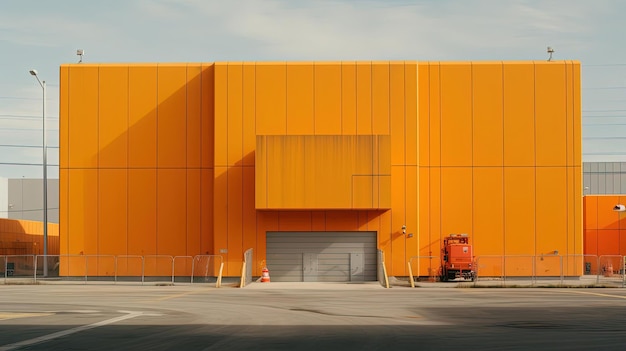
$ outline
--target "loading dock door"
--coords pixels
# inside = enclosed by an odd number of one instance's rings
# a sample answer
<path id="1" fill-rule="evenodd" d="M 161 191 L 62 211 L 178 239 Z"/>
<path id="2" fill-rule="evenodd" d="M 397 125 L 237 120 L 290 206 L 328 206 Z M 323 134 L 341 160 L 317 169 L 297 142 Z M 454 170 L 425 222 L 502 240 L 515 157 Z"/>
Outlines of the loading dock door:
<path id="1" fill-rule="evenodd" d="M 266 260 L 272 281 L 309 282 L 329 282 L 376 281 L 376 232 L 267 232 L 266 239 Z"/>

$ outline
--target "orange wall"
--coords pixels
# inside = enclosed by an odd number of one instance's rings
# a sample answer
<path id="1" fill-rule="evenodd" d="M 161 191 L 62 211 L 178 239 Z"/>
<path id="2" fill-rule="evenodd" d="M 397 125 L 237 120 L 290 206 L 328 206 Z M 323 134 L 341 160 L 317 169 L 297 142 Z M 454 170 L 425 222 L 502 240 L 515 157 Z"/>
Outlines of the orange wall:
<path id="1" fill-rule="evenodd" d="M 626 213 L 613 211 L 613 207 L 618 204 L 626 204 L 626 196 L 620 195 L 587 195 L 583 198 L 584 210 L 584 238 L 585 254 L 601 256 L 604 255 L 615 255 L 626 256 Z"/>
<path id="2" fill-rule="evenodd" d="M 0 255 L 43 255 L 43 222 L 6 219 L 0 218 Z M 48 223 L 48 255 L 59 255 L 59 224 Z"/>
<path id="3" fill-rule="evenodd" d="M 226 276 L 239 275 L 244 249 L 254 248 L 256 276 L 265 263 L 265 231 L 378 231 L 378 247 L 384 251 L 390 275 L 407 275 L 406 263 L 411 255 L 438 255 L 441 238 L 450 233 L 470 233 L 477 255 L 538 255 L 558 250 L 561 255 L 582 253 L 581 157 L 580 140 L 580 65 L 576 62 L 497 62 L 422 63 L 400 62 L 217 63 L 213 64 L 65 65 L 61 67 L 61 254 L 193 255 L 207 252 L 224 255 Z M 389 196 L 389 210 L 256 210 L 255 205 L 255 152 L 257 136 L 389 135 Z M 401 233 L 404 224 L 413 238 Z"/>
<path id="4" fill-rule="evenodd" d="M 192 255 L 213 253 L 212 195 L 213 189 L 213 100 L 214 64 L 200 64 L 83 65 L 61 65 L 60 122 L 60 215 L 61 237 L 60 254 L 65 255 Z M 98 264 L 90 274 L 107 274 L 111 272 L 109 264 Z M 74 274 L 67 260 L 61 267 L 61 274 Z"/>
<path id="5" fill-rule="evenodd" d="M 419 74 L 420 143 L 419 147 L 420 197 L 420 255 L 438 255 L 442 237 L 450 233 L 470 233 L 476 256 L 493 255 L 540 255 L 558 251 L 560 255 L 583 254 L 582 229 L 580 126 L 580 63 L 568 62 L 542 62 L 420 63 Z"/>

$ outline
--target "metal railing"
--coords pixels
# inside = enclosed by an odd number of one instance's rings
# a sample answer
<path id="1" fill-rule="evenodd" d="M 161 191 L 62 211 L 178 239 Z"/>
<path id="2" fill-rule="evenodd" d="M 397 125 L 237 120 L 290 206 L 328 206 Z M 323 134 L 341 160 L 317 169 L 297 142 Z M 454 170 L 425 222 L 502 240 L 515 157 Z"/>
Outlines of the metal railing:
<path id="1" fill-rule="evenodd" d="M 5 285 L 11 280 L 36 283 L 40 280 L 70 281 L 95 282 L 137 282 L 142 284 L 146 282 L 165 282 L 173 284 L 177 282 L 192 283 L 197 282 L 214 283 L 220 288 L 223 268 L 223 257 L 218 255 L 177 256 L 161 255 L 148 255 L 144 256 L 136 255 L 5 255 L 0 257 L 0 270 L 3 274 Z"/>
<path id="2" fill-rule="evenodd" d="M 473 282 L 474 286 L 503 285 L 536 286 L 540 284 L 565 285 L 566 281 L 573 285 L 590 285 L 605 284 L 626 287 L 626 256 L 616 255 L 569 255 L 543 254 L 541 255 L 485 255 L 475 257 L 474 266 L 476 275 Z M 409 258 L 408 269 L 411 286 L 415 287 L 414 282 L 425 276 L 432 282 L 439 281 L 439 275 L 441 265 L 440 258 L 436 256 L 414 256 Z M 437 272 L 433 277 L 433 272 Z"/>

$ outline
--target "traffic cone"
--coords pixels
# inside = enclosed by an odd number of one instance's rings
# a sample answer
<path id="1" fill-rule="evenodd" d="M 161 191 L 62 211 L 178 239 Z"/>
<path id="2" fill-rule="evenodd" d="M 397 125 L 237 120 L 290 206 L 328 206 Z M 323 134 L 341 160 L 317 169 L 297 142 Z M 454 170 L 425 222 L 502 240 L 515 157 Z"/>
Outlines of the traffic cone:
<path id="1" fill-rule="evenodd" d="M 270 278 L 269 271 L 267 267 L 264 267 L 262 270 L 261 282 L 270 282 Z"/>

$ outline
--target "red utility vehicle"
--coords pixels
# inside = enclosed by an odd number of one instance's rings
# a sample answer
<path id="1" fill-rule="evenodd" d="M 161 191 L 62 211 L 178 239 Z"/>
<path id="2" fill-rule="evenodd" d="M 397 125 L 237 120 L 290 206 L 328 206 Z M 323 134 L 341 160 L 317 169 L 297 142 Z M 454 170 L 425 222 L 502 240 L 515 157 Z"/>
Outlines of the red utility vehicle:
<path id="1" fill-rule="evenodd" d="M 472 246 L 469 242 L 469 236 L 466 234 L 451 234 L 443 240 L 443 242 L 440 281 L 446 281 L 457 280 L 461 279 L 474 281 L 475 277 L 475 267 Z"/>

